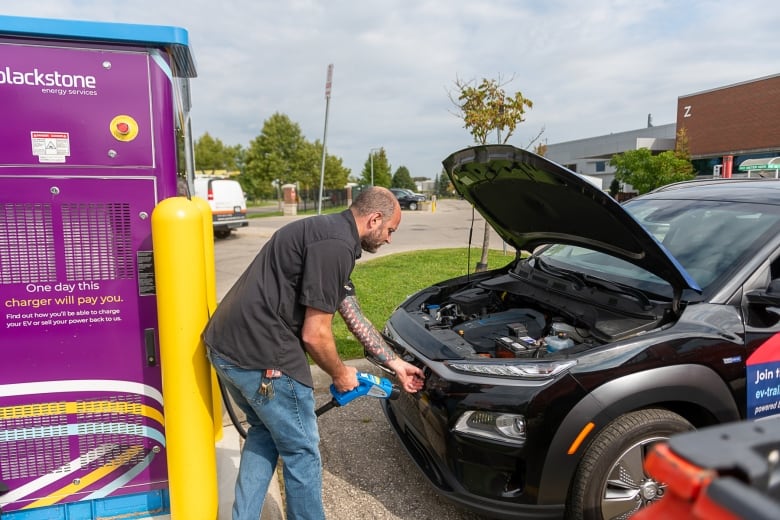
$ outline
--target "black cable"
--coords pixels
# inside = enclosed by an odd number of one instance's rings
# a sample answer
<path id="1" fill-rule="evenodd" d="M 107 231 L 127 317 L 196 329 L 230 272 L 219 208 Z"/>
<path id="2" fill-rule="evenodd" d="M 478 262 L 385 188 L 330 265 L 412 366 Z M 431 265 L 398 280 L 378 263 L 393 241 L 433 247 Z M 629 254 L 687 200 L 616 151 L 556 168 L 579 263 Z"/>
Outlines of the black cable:
<path id="1" fill-rule="evenodd" d="M 232 423 L 242 438 L 246 439 L 247 433 L 240 420 L 236 414 L 229 396 L 229 393 L 221 379 L 217 376 L 220 391 L 221 391 L 225 408 L 230 418 Z"/>
<path id="2" fill-rule="evenodd" d="M 467 254 L 467 266 L 466 270 L 467 274 L 467 281 L 471 282 L 470 281 L 471 268 L 470 267 L 470 256 L 472 241 L 473 232 L 473 228 L 475 220 L 475 209 L 472 204 L 472 216 L 471 223 L 469 231 L 468 245 Z"/>
<path id="3" fill-rule="evenodd" d="M 5 494 L 9 492 L 9 488 L 4 482 L 0 482 L 0 496 Z M 2 517 L 2 508 L 0 508 L 0 517 Z"/>
<path id="4" fill-rule="evenodd" d="M 242 438 L 246 439 L 247 433 L 240 420 L 236 414 L 229 396 L 229 393 L 220 377 L 217 375 L 218 386 L 221 393 L 224 405 L 229 417 L 230 417 L 232 423 Z M 207 311 L 208 319 L 210 320 L 212 316 L 207 304 Z"/>

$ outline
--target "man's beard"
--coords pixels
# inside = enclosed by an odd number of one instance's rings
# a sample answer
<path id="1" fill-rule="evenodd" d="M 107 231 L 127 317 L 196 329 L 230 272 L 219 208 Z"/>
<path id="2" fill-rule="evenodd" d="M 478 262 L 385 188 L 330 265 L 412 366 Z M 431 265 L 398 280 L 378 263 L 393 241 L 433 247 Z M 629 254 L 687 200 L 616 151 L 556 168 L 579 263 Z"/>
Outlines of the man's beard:
<path id="1" fill-rule="evenodd" d="M 365 251 L 370 253 L 374 253 L 386 242 L 381 239 L 382 235 L 382 229 L 377 229 L 370 232 L 368 236 L 361 238 L 361 248 Z"/>

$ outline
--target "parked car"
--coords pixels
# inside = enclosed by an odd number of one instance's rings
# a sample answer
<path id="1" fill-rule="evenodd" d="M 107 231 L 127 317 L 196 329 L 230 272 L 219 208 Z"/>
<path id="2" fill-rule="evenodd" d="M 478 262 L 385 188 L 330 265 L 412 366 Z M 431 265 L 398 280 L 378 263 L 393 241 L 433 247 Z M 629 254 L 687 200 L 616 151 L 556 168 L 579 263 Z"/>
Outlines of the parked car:
<path id="1" fill-rule="evenodd" d="M 401 188 L 389 188 L 397 198 L 402 209 L 416 210 L 420 207 L 420 203 L 426 200 L 426 196 L 410 191 L 412 190 Z"/>
<path id="2" fill-rule="evenodd" d="M 221 239 L 228 238 L 234 229 L 248 226 L 246 203 L 244 193 L 239 182 L 235 180 L 216 177 L 196 177 L 194 181 L 195 195 L 206 200 L 211 207 L 214 236 Z"/>
<path id="3" fill-rule="evenodd" d="M 575 173 L 530 152 L 501 144 L 464 149 L 444 159 L 444 166 L 457 191 L 477 209 L 507 243 L 529 254 L 500 268 L 438 283 L 406 298 L 388 320 L 382 335 L 398 355 L 425 370 L 424 390 L 382 402 L 387 419 L 414 462 L 442 495 L 484 515 L 499 518 L 624 518 L 664 495 L 665 485 L 644 472 L 643 459 L 650 446 L 679 432 L 742 419 L 760 419 L 780 411 L 780 180 L 711 179 L 670 185 L 621 205 Z"/>

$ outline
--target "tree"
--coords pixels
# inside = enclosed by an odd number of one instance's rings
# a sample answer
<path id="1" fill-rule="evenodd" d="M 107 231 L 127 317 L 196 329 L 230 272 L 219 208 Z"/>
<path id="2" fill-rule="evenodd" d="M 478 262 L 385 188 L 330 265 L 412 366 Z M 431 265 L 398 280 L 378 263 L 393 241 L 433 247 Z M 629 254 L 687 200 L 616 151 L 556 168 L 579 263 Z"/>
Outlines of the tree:
<path id="1" fill-rule="evenodd" d="M 489 136 L 495 131 L 497 135 L 497 143 L 504 144 L 512 136 L 518 125 L 524 121 L 526 110 L 533 107 L 532 101 L 524 97 L 520 91 L 511 96 L 506 93 L 503 88 L 508 82 L 492 79 L 483 78 L 478 85 L 473 81 L 465 82 L 456 78 L 457 101 L 450 94 L 450 98 L 457 107 L 459 111 L 458 115 L 464 120 L 464 126 L 478 144 L 486 144 Z M 490 225 L 485 221 L 481 258 L 476 267 L 476 271 L 486 271 L 489 247 Z"/>
<path id="2" fill-rule="evenodd" d="M 497 142 L 505 144 L 513 134 L 518 125 L 525 120 L 525 111 L 533 106 L 532 101 L 526 98 L 519 91 L 509 97 L 502 87 L 507 83 L 502 83 L 500 79 L 496 80 L 483 78 L 479 85 L 475 85 L 473 80 L 468 83 L 456 78 L 455 84 L 458 94 L 456 103 L 458 107 L 465 126 L 478 144 L 486 144 L 489 136 L 493 131 L 497 131 Z"/>
<path id="3" fill-rule="evenodd" d="M 331 189 L 340 189 L 346 186 L 349 180 L 351 170 L 343 165 L 343 158 L 328 154 L 326 155 L 325 176 L 325 187 Z"/>
<path id="4" fill-rule="evenodd" d="M 281 185 L 298 181 L 302 171 L 311 166 L 311 149 L 307 148 L 307 144 L 298 124 L 291 121 L 288 116 L 276 112 L 265 121 L 261 133 L 250 144 L 245 156 L 244 176 L 246 184 L 251 187 L 253 195 L 262 197 L 273 196 L 275 191 L 274 184 Z"/>
<path id="5" fill-rule="evenodd" d="M 322 153 L 322 146 L 320 142 L 312 143 L 304 141 L 299 152 L 299 156 L 298 169 L 292 177 L 299 185 L 299 196 L 308 200 L 316 200 L 318 196 L 320 181 Z M 315 191 L 318 195 L 312 195 Z"/>
<path id="6" fill-rule="evenodd" d="M 390 188 L 392 183 L 391 167 L 388 161 L 384 148 L 381 148 L 377 151 L 371 151 L 364 165 L 362 173 L 361 183 L 368 186 L 372 185 L 372 171 L 373 173 L 373 185 Z"/>
<path id="7" fill-rule="evenodd" d="M 618 179 L 617 178 L 613 178 L 610 184 L 608 192 L 614 198 L 616 198 L 620 190 L 620 183 Z"/>
<path id="8" fill-rule="evenodd" d="M 237 169 L 237 163 L 242 150 L 240 145 L 233 147 L 227 146 L 219 139 L 214 139 L 207 131 L 194 143 L 195 165 L 196 171 L 213 174 L 218 170 L 224 170 L 229 171 Z"/>
<path id="9" fill-rule="evenodd" d="M 690 161 L 689 140 L 686 127 L 682 127 L 677 131 L 675 145 L 675 154 L 678 158 Z"/>
<path id="10" fill-rule="evenodd" d="M 405 166 L 400 166 L 396 171 L 392 178 L 391 187 L 397 188 L 401 188 L 410 189 L 416 192 L 416 185 L 413 180 L 409 171 Z"/>
<path id="11" fill-rule="evenodd" d="M 656 188 L 675 182 L 693 179 L 695 175 L 690 161 L 679 157 L 673 151 L 666 151 L 654 156 L 651 151 L 645 148 L 632 150 L 613 156 L 609 163 L 616 169 L 615 178 L 620 182 L 631 185 L 639 194 L 646 193 Z"/>
<path id="12" fill-rule="evenodd" d="M 453 192 L 453 188 L 451 183 L 445 171 L 443 171 L 436 176 L 435 183 L 435 194 L 440 197 L 450 196 Z"/>
<path id="13" fill-rule="evenodd" d="M 534 146 L 533 151 L 534 153 L 540 156 L 545 156 L 547 152 L 548 148 L 546 142 L 539 142 Z"/>
<path id="14" fill-rule="evenodd" d="M 305 175 L 302 174 L 299 180 L 304 188 L 318 193 L 314 200 L 319 196 L 320 178 L 322 174 L 322 143 L 318 140 L 313 143 L 307 143 L 306 146 L 311 149 L 306 154 L 308 158 L 303 171 Z M 346 184 L 350 173 L 349 169 L 343 166 L 342 159 L 337 157 L 326 154 L 323 184 L 323 189 L 332 189 L 343 188 Z"/>

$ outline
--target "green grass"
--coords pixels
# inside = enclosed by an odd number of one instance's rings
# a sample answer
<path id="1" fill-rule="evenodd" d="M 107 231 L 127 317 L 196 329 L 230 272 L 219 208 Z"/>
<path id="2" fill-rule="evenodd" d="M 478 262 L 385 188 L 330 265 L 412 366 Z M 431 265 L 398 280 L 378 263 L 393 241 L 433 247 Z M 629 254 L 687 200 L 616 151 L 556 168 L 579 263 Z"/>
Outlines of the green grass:
<path id="1" fill-rule="evenodd" d="M 246 215 L 248 219 L 262 218 L 278 216 L 283 216 L 283 211 L 266 211 L 262 212 L 250 212 Z M 322 208 L 322 214 L 338 213 L 346 209 L 346 206 L 336 206 L 334 207 L 330 205 Z M 302 210 L 297 212 L 298 216 L 318 215 L 316 205 L 305 211 Z M 275 202 L 272 204 L 276 205 L 278 203 Z"/>
<path id="2" fill-rule="evenodd" d="M 467 248 L 450 249 L 424 250 L 394 254 L 360 263 L 355 267 L 352 276 L 359 302 L 364 313 L 380 331 L 393 310 L 408 296 L 432 284 L 472 272 L 481 254 L 481 248 L 472 248 L 469 260 Z M 353 359 L 363 357 L 363 347 L 348 331 L 342 319 L 338 316 L 334 319 L 333 330 L 338 352 L 342 359 Z M 512 249 L 505 254 L 499 250 L 490 250 L 487 268 L 492 269 L 501 267 L 515 259 Z"/>

